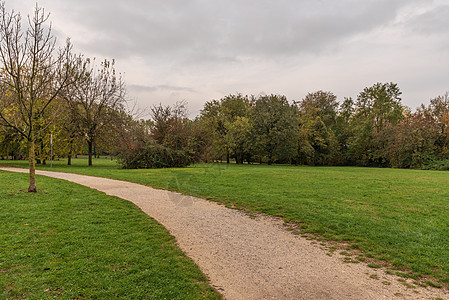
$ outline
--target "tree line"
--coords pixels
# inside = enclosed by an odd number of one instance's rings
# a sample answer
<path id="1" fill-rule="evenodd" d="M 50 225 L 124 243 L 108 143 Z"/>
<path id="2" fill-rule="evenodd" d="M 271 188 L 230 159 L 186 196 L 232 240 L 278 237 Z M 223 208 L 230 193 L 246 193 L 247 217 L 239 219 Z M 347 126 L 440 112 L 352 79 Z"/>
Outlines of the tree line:
<path id="1" fill-rule="evenodd" d="M 331 91 L 318 91 L 307 94 L 302 100 L 290 102 L 284 95 L 249 96 L 240 94 L 229 95 L 217 100 L 207 101 L 196 119 L 189 119 L 185 101 L 171 106 L 161 104 L 150 107 L 150 119 L 138 119 L 127 106 L 126 88 L 123 78 L 115 69 L 115 62 L 106 60 L 100 62 L 72 52 L 70 40 L 61 48 L 57 48 L 51 26 L 47 26 L 48 16 L 43 9 L 36 6 L 34 15 L 28 18 L 28 27 L 23 26 L 21 14 L 5 10 L 5 2 L 0 2 L 0 158 L 28 159 L 30 171 L 30 192 L 36 191 L 35 164 L 45 164 L 50 158 L 50 138 L 54 140 L 53 158 L 67 157 L 70 165 L 72 157 L 82 153 L 88 155 L 88 164 L 92 165 L 92 156 L 103 154 L 119 157 L 123 168 L 183 167 L 195 162 L 260 163 L 273 164 L 348 165 L 409 168 L 449 168 L 448 157 L 449 94 L 436 97 L 414 111 L 401 104 L 401 92 L 396 83 L 377 83 L 362 90 L 355 99 L 346 98 L 340 103 Z"/>
<path id="2" fill-rule="evenodd" d="M 447 168 L 449 109 L 449 98 L 448 94 L 431 99 L 429 105 L 422 105 L 414 111 L 401 104 L 401 92 L 396 83 L 377 83 L 372 86 L 364 88 L 355 99 L 345 98 L 340 104 L 333 92 L 319 91 L 307 94 L 302 100 L 290 103 L 285 96 L 279 95 L 246 96 L 237 94 L 206 102 L 199 116 L 190 125 L 196 128 L 196 134 L 191 137 L 194 141 L 200 141 L 201 155 L 196 157 L 204 161 L 211 161 L 215 160 L 238 163 L 262 163 L 271 164 L 275 163 L 323 166 L 347 165 L 407 168 Z M 174 130 L 170 135 L 177 135 Z"/>

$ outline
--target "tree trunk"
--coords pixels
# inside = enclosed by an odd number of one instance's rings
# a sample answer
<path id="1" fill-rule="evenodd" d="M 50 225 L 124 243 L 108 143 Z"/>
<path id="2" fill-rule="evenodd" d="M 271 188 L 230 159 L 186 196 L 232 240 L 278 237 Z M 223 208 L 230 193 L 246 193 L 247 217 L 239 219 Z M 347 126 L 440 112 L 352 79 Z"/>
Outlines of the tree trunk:
<path id="1" fill-rule="evenodd" d="M 29 185 L 28 192 L 37 192 L 36 182 L 35 173 L 35 147 L 33 137 L 33 135 L 29 141 L 28 140 L 29 154 Z"/>
<path id="2" fill-rule="evenodd" d="M 237 153 L 236 156 L 236 164 L 243 164 L 243 156 L 239 153 Z"/>
<path id="3" fill-rule="evenodd" d="M 230 155 L 228 150 L 227 155 L 227 164 L 230 164 Z"/>
<path id="4" fill-rule="evenodd" d="M 45 160 L 44 151 L 44 143 L 42 139 L 40 141 L 40 154 L 39 152 L 40 159 L 39 159 L 44 166 L 46 164 Z"/>
<path id="5" fill-rule="evenodd" d="M 69 167 L 71 164 L 72 155 L 73 151 L 73 139 L 71 139 L 69 143 L 69 147 L 68 162 Z"/>
<path id="6" fill-rule="evenodd" d="M 92 166 L 92 162 L 93 148 L 93 143 L 90 139 L 87 143 L 88 143 L 88 166 Z"/>

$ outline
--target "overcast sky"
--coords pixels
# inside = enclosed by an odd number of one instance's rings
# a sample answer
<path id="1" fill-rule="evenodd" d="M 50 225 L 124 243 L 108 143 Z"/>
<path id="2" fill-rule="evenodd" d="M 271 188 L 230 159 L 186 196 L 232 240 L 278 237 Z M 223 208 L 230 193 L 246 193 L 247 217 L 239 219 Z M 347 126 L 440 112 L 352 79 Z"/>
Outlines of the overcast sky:
<path id="1" fill-rule="evenodd" d="M 76 51 L 98 59 L 115 59 L 118 71 L 125 74 L 129 97 L 136 100 L 140 108 L 160 103 L 169 104 L 186 99 L 192 117 L 197 114 L 205 102 L 233 93 L 254 94 L 284 94 L 290 100 L 300 100 L 309 92 L 320 90 L 331 91 L 342 101 L 344 97 L 356 97 L 361 90 L 378 82 L 393 82 L 398 84 L 403 93 L 402 102 L 412 109 L 449 90 L 449 1 L 445 0 L 270 0 L 121 0 L 42 0 L 37 3 L 51 13 L 54 34 L 62 41 L 70 36 Z M 24 15 L 32 13 L 36 0 L 7 0 L 6 8 L 18 10 Z"/>

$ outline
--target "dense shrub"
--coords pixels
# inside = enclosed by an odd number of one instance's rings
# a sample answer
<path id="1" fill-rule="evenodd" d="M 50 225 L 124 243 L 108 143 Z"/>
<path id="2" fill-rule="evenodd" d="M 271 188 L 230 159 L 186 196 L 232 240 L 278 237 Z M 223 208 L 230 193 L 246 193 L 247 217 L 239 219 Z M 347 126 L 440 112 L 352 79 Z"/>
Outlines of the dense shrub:
<path id="1" fill-rule="evenodd" d="M 192 158 L 185 152 L 180 150 L 176 150 L 154 143 L 149 143 L 144 146 L 132 149 L 122 152 L 119 156 L 120 162 L 123 168 L 128 169 L 158 168 L 181 167 L 185 167 L 193 162 Z"/>
<path id="2" fill-rule="evenodd" d="M 446 160 L 436 160 L 428 161 L 423 167 L 423 169 L 428 170 L 433 170 L 448 171 L 449 169 L 449 159 L 444 159 Z"/>

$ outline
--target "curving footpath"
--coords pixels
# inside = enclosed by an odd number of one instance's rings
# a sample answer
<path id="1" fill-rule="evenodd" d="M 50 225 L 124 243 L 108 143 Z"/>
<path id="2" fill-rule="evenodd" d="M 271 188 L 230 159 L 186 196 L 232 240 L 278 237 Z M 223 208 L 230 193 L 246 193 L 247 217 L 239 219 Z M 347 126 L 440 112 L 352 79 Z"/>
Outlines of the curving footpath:
<path id="1" fill-rule="evenodd" d="M 372 269 L 363 264 L 345 264 L 339 255 L 330 257 L 322 249 L 305 239 L 287 232 L 283 227 L 281 221 L 266 217 L 251 218 L 240 211 L 227 208 L 222 205 L 201 199 L 186 196 L 133 183 L 109 179 L 66 173 L 43 171 L 36 171 L 37 174 L 70 181 L 131 201 L 164 226 L 174 235 L 180 248 L 199 265 L 200 269 L 209 277 L 211 284 L 228 299 L 437 299 L 449 299 L 449 293 L 446 289 L 424 288 L 408 288 L 394 277 L 381 270 Z M 0 170 L 26 173 L 28 170 L 5 167 L 0 167 Z"/>

